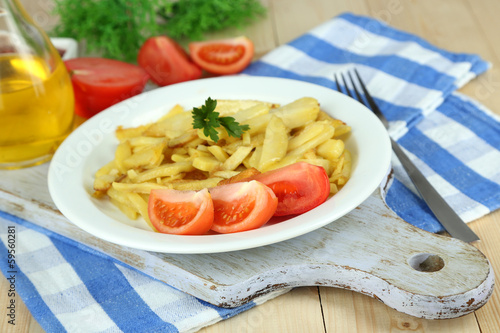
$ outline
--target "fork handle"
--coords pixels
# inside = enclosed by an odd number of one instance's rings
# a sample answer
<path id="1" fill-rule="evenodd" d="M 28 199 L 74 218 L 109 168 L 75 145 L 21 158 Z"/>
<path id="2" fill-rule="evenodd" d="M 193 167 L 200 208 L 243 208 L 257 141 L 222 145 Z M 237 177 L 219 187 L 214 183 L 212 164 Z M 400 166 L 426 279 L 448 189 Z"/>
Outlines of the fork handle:
<path id="1" fill-rule="evenodd" d="M 420 194 L 431 210 L 449 234 L 453 237 L 461 240 L 465 242 L 472 242 L 480 239 L 465 223 L 455 212 L 440 195 L 411 161 L 399 145 L 391 137 L 391 142 L 392 148 L 398 158 Z"/>

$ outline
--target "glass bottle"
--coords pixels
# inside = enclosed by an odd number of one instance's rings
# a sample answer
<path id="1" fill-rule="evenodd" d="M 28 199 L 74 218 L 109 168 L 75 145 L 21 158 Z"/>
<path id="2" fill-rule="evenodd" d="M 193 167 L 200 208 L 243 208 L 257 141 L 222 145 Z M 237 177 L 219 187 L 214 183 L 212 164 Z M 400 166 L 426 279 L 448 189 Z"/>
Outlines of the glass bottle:
<path id="1" fill-rule="evenodd" d="M 0 0 L 0 169 L 16 169 L 40 164 L 49 160 L 59 145 L 73 128 L 74 98 L 70 78 L 63 62 L 58 52 L 51 43 L 47 35 L 35 25 L 18 0 Z"/>

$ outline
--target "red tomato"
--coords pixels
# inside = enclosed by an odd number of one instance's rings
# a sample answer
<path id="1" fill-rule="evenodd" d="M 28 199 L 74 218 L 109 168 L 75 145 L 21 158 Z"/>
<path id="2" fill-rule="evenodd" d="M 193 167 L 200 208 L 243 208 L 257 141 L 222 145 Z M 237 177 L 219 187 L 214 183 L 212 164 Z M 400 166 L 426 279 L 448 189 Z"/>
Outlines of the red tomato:
<path id="1" fill-rule="evenodd" d="M 138 56 L 138 64 L 148 72 L 154 82 L 160 86 L 164 86 L 172 84 L 200 78 L 202 74 L 202 70 L 195 64 L 191 61 L 185 51 L 173 40 L 165 36 L 158 36 L 147 39 L 140 49 Z"/>
<path id="2" fill-rule="evenodd" d="M 215 74 L 224 75 L 239 73 L 249 65 L 254 55 L 254 46 L 252 41 L 246 37 L 242 36 L 236 38 L 210 41 L 196 42 L 189 43 L 189 48 L 191 57 L 195 63 L 208 72 Z"/>
<path id="3" fill-rule="evenodd" d="M 277 207 L 278 201 L 275 195 L 268 187 L 257 181 L 250 181 L 217 186 L 210 190 L 214 206 L 214 222 L 211 229 L 220 233 L 230 233 L 244 231 L 258 228 L 265 224 L 273 215 Z"/>
<path id="4" fill-rule="evenodd" d="M 310 210 L 325 202 L 328 197 L 330 191 L 329 178 L 324 168 L 303 162 L 299 162 L 288 166 L 267 172 L 251 177 L 251 178 L 263 183 L 272 189 L 278 199 L 278 206 L 274 215 L 279 216 L 301 214 Z"/>
<path id="5" fill-rule="evenodd" d="M 75 97 L 75 111 L 77 115 L 85 118 L 89 118 L 101 111 L 121 101 L 141 93 L 150 77 L 141 67 L 120 61 L 102 58 L 84 58 L 76 58 L 65 61 L 65 65 L 70 73 Z"/>
<path id="6" fill-rule="evenodd" d="M 204 234 L 211 229 L 214 218 L 214 207 L 209 193 L 207 189 L 199 191 L 181 191 L 168 189 L 164 190 L 152 190 L 149 198 L 148 207 L 148 215 L 154 227 L 161 233 L 189 235 L 197 235 Z"/>

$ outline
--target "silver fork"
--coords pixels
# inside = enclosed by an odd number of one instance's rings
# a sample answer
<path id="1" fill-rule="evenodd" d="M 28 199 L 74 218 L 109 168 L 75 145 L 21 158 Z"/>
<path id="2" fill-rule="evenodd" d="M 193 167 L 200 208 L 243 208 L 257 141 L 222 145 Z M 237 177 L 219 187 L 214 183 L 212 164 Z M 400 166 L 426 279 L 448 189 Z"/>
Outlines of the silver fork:
<path id="1" fill-rule="evenodd" d="M 412 181 L 426 203 L 448 233 L 453 237 L 466 242 L 472 242 L 480 239 L 453 210 L 439 194 L 412 162 L 397 143 L 391 137 L 391 142 L 392 148 L 398 158 Z M 351 86 L 355 93 L 356 97 L 353 96 L 343 74 L 340 74 L 345 89 L 345 93 L 341 87 L 336 74 L 335 79 L 338 91 L 358 100 L 373 111 L 387 129 L 389 124 L 387 120 L 380 110 L 371 96 L 356 69 L 354 69 L 355 74 L 368 104 L 365 103 L 350 72 L 348 74 L 350 80 Z"/>

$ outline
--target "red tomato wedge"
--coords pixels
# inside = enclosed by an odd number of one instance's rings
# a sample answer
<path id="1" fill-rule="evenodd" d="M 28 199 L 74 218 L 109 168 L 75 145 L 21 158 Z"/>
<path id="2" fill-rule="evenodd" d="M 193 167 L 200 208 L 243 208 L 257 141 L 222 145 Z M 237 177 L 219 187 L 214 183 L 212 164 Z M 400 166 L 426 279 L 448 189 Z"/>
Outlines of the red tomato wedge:
<path id="1" fill-rule="evenodd" d="M 148 215 L 153 225 L 159 232 L 163 233 L 185 235 L 197 235 L 204 234 L 211 229 L 214 218 L 214 207 L 209 193 L 207 189 L 199 191 L 182 191 L 167 189 L 163 190 L 152 190 L 150 194 L 148 205 Z"/>
<path id="2" fill-rule="evenodd" d="M 254 45 L 252 41 L 246 37 L 243 36 L 235 38 L 209 41 L 195 42 L 190 42 L 189 47 L 190 55 L 195 63 L 208 72 L 221 75 L 226 75 L 239 73 L 249 65 L 254 55 Z"/>
<path id="3" fill-rule="evenodd" d="M 65 64 L 70 74 L 75 96 L 75 111 L 77 115 L 85 118 L 89 118 L 101 111 L 121 101 L 141 93 L 149 79 L 148 74 L 141 67 L 120 61 L 102 58 L 83 57 L 81 58 L 76 58 L 65 61 Z"/>
<path id="4" fill-rule="evenodd" d="M 269 171 L 250 178 L 263 183 L 273 190 L 278 199 L 278 206 L 274 215 L 279 216 L 302 214 L 316 207 L 327 200 L 330 190 L 329 179 L 327 174 L 323 167 L 317 166 L 304 162 L 298 162 L 285 167 Z"/>
<path id="5" fill-rule="evenodd" d="M 139 65 L 146 70 L 151 77 L 152 81 L 160 86 L 164 86 L 176 83 L 197 79 L 201 77 L 202 71 L 199 67 L 190 60 L 186 52 L 173 40 L 165 36 L 158 36 L 147 39 L 141 47 L 139 51 L 137 60 Z"/>
<path id="6" fill-rule="evenodd" d="M 266 223 L 273 215 L 277 207 L 278 201 L 275 195 L 268 187 L 257 181 L 250 181 L 217 186 L 210 190 L 214 206 L 214 222 L 211 229 L 220 233 L 231 233 L 255 229 L 260 227 Z"/>

